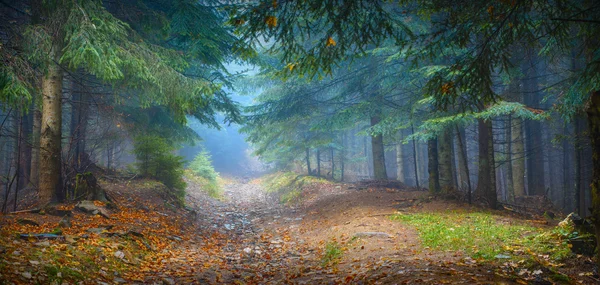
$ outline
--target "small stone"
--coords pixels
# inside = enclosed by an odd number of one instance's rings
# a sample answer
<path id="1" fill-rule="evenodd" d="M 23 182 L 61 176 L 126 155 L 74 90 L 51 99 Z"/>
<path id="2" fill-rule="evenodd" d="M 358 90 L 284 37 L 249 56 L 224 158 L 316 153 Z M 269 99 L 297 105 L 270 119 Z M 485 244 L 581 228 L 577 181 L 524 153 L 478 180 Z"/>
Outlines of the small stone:
<path id="1" fill-rule="evenodd" d="M 114 253 L 114 256 L 120 259 L 122 259 L 126 256 L 125 255 L 122 251 L 118 251 Z"/>
<path id="2" fill-rule="evenodd" d="M 510 259 L 511 257 L 511 256 L 503 254 L 499 254 L 494 257 L 497 259 Z"/>
<path id="3" fill-rule="evenodd" d="M 46 247 L 50 246 L 50 242 L 46 240 L 47 241 L 38 242 L 34 244 L 37 246 L 41 246 Z"/>
<path id="4" fill-rule="evenodd" d="M 248 247 L 246 248 L 243 249 L 243 250 L 246 254 L 250 254 L 252 251 L 252 249 Z"/>
<path id="5" fill-rule="evenodd" d="M 30 264 L 35 265 L 39 265 L 40 263 L 41 262 L 37 261 L 30 260 L 30 262 L 29 260 Z"/>
<path id="6" fill-rule="evenodd" d="M 36 222 L 32 220 L 28 219 L 18 219 L 17 223 L 21 224 L 22 225 L 27 225 L 38 226 L 40 225 Z"/>
<path id="7" fill-rule="evenodd" d="M 71 222 L 69 217 L 65 216 L 58 222 L 58 226 L 61 228 L 70 228 L 71 226 Z"/>
<path id="8" fill-rule="evenodd" d="M 128 282 L 124 279 L 120 277 L 116 277 L 113 281 L 117 283 L 126 283 Z"/>
<path id="9" fill-rule="evenodd" d="M 162 278 L 163 284 L 170 285 L 174 285 L 175 283 L 175 282 L 172 278 L 164 277 Z"/>
<path id="10" fill-rule="evenodd" d="M 29 272 L 24 272 L 21 274 L 24 278 L 29 279 L 33 278 L 32 277 L 32 274 Z"/>
<path id="11" fill-rule="evenodd" d="M 100 234 L 106 230 L 105 228 L 90 228 L 85 231 L 92 233 L 99 234 Z"/>
<path id="12" fill-rule="evenodd" d="M 18 251 L 14 251 L 12 254 L 15 256 L 19 256 L 22 254 Z"/>

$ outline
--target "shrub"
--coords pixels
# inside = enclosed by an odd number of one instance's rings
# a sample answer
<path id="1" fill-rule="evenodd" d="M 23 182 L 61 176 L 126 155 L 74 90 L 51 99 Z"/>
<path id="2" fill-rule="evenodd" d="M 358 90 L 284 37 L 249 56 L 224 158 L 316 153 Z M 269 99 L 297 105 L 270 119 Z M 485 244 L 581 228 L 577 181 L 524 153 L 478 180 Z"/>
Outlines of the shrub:
<path id="1" fill-rule="evenodd" d="M 187 176 L 202 188 L 201 189 L 207 193 L 210 196 L 214 198 L 221 198 L 222 190 L 218 182 L 219 176 L 212 166 L 212 161 L 210 155 L 207 151 L 200 152 L 188 166 L 189 171 L 191 175 Z"/>
<path id="2" fill-rule="evenodd" d="M 211 181 L 216 181 L 218 174 L 214 169 L 212 165 L 211 155 L 207 151 L 203 151 L 199 153 L 189 165 L 188 168 L 197 176 L 202 177 Z"/>
<path id="3" fill-rule="evenodd" d="M 171 153 L 176 149 L 173 146 L 169 145 L 165 139 L 154 135 L 136 137 L 134 141 L 134 148 L 133 152 L 137 160 L 136 166 L 138 173 L 146 177 L 154 178 L 161 182 L 171 190 L 181 204 L 185 196 L 185 189 L 186 185 L 183 179 L 183 171 L 184 161 L 183 157 Z"/>

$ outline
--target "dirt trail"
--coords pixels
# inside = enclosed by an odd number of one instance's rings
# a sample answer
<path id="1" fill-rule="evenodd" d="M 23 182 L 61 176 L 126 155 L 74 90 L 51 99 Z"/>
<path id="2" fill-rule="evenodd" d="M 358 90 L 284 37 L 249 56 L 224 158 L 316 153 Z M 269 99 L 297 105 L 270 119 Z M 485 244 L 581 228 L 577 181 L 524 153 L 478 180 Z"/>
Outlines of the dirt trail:
<path id="1" fill-rule="evenodd" d="M 361 191 L 349 189 L 348 185 L 332 185 L 323 189 L 317 189 L 305 197 L 306 202 L 295 207 L 282 207 L 274 196 L 265 194 L 260 184 L 252 182 L 246 183 L 234 183 L 225 186 L 225 201 L 219 201 L 209 198 L 192 185 L 188 191 L 192 204 L 200 209 L 198 222 L 200 227 L 219 234 L 210 236 L 221 240 L 217 254 L 223 258 L 223 262 L 200 271 L 193 282 L 212 284 L 225 283 L 290 284 L 517 284 L 496 275 L 492 269 L 459 254 L 440 253 L 421 248 L 415 231 L 397 222 L 391 222 L 387 216 L 397 211 L 399 206 L 397 200 L 416 201 L 425 192 L 376 189 Z M 344 246 L 340 262 L 336 265 L 323 265 L 322 260 L 326 243 L 335 242 Z M 180 279 L 178 283 L 193 281 L 188 279 Z M 447 207 L 445 203 L 438 207 Z"/>

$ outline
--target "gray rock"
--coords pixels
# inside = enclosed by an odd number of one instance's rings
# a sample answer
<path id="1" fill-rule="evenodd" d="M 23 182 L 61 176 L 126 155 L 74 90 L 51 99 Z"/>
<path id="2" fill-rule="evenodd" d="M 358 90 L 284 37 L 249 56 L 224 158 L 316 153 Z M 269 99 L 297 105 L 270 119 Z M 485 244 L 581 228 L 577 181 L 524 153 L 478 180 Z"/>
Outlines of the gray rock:
<path id="1" fill-rule="evenodd" d="M 362 238 L 377 237 L 386 238 L 390 238 L 393 237 L 389 234 L 384 232 L 360 232 L 353 235 L 356 237 Z"/>
<path id="2" fill-rule="evenodd" d="M 38 226 L 40 225 L 36 222 L 32 220 L 28 219 L 18 219 L 17 222 L 18 223 L 22 225 L 27 225 Z"/>
<path id="3" fill-rule="evenodd" d="M 173 285 L 175 284 L 175 280 L 171 278 L 165 277 L 162 278 L 163 284 L 169 285 Z"/>
<path id="4" fill-rule="evenodd" d="M 93 201 L 85 200 L 78 202 L 75 207 L 76 210 L 86 213 L 94 215 L 98 214 L 106 218 L 110 218 L 108 211 L 101 207 L 96 206 Z"/>
<path id="5" fill-rule="evenodd" d="M 103 228 L 90 228 L 86 230 L 88 232 L 97 234 L 101 234 L 107 229 Z"/>
<path id="6" fill-rule="evenodd" d="M 70 228 L 71 226 L 71 222 L 69 217 L 65 216 L 58 222 L 58 226 L 62 228 Z"/>

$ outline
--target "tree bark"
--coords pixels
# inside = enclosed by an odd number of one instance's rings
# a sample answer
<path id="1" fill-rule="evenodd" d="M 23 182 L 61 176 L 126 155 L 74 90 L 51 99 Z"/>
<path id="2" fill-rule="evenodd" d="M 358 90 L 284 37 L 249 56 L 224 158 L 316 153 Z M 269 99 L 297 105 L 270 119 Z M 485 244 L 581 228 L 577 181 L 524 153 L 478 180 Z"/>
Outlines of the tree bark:
<path id="1" fill-rule="evenodd" d="M 484 197 L 490 208 L 495 209 L 497 204 L 496 184 L 495 173 L 495 167 L 492 130 L 493 125 L 490 120 L 485 121 L 480 119 L 478 124 L 479 146 L 479 177 L 476 192 L 483 197 Z"/>
<path id="2" fill-rule="evenodd" d="M 310 152 L 309 148 L 306 148 L 305 151 L 306 160 L 307 168 L 307 174 L 310 175 L 311 175 L 310 157 Z"/>
<path id="3" fill-rule="evenodd" d="M 403 183 L 405 183 L 404 169 L 403 147 L 404 147 L 402 143 L 401 142 L 403 138 L 402 135 L 401 131 L 399 131 L 398 136 L 398 140 L 396 146 L 396 156 L 397 176 L 397 180 Z"/>
<path id="4" fill-rule="evenodd" d="M 54 61 L 50 62 L 46 73 L 42 79 L 42 117 L 41 124 L 40 145 L 39 190 L 40 204 L 45 206 L 55 199 L 61 202 L 64 198 L 61 182 L 61 125 L 62 113 L 61 106 L 63 71 L 56 63 L 60 59 L 59 48 L 53 47 L 52 52 Z"/>
<path id="5" fill-rule="evenodd" d="M 461 175 L 461 179 L 464 179 L 465 185 L 466 183 L 467 199 L 469 204 L 473 203 L 472 202 L 472 192 L 469 171 L 468 166 L 468 162 L 465 142 L 464 138 L 465 136 L 464 132 L 464 128 L 460 128 L 456 125 L 457 133 L 458 144 L 459 158 L 460 158 L 459 163 L 459 167 Z"/>
<path id="6" fill-rule="evenodd" d="M 515 192 L 514 191 L 513 167 L 512 152 L 512 119 L 511 115 L 507 115 L 507 120 L 505 126 L 505 136 L 506 148 L 507 166 L 506 164 L 507 181 L 508 201 L 514 201 Z"/>
<path id="7" fill-rule="evenodd" d="M 320 161 L 321 163 L 320 156 L 320 149 L 317 148 L 316 156 L 317 164 L 317 176 L 320 177 L 321 177 L 321 165 Z"/>
<path id="8" fill-rule="evenodd" d="M 453 183 L 452 160 L 452 146 L 451 141 L 452 139 L 451 130 L 444 130 L 438 138 L 438 144 L 439 176 L 439 182 L 441 191 L 450 192 L 454 187 Z"/>
<path id="9" fill-rule="evenodd" d="M 583 150 L 582 141 L 582 136 L 581 115 L 577 115 L 574 122 L 575 126 L 575 143 L 574 147 L 575 155 L 575 163 L 574 192 L 575 208 L 575 212 L 581 215 L 586 211 L 582 210 L 581 204 L 582 205 L 581 201 L 583 196 L 582 194 L 584 187 L 582 187 L 582 154 Z"/>
<path id="10" fill-rule="evenodd" d="M 441 191 L 440 182 L 439 168 L 438 153 L 438 142 L 437 138 L 428 140 L 428 157 L 429 161 L 428 165 L 429 183 L 429 191 L 432 193 L 438 193 Z"/>
<path id="11" fill-rule="evenodd" d="M 335 180 L 335 170 L 334 151 L 333 147 L 330 147 L 331 166 L 331 179 L 334 180 Z"/>
<path id="12" fill-rule="evenodd" d="M 512 150 L 510 154 L 511 158 L 511 163 L 513 176 L 513 180 L 514 196 L 519 197 L 525 196 L 525 164 L 524 153 L 525 155 L 523 140 L 522 124 L 522 120 L 518 118 L 513 118 L 511 121 L 511 128 Z"/>
<path id="13" fill-rule="evenodd" d="M 39 108 L 34 106 L 33 116 L 32 139 L 31 161 L 30 180 L 33 187 L 38 188 L 39 184 L 39 177 L 40 145 L 40 140 L 41 124 L 42 114 Z"/>
<path id="14" fill-rule="evenodd" d="M 589 104 L 586 111 L 588 115 L 589 132 L 591 143 L 592 153 L 593 177 L 590 185 L 592 197 L 592 216 L 595 226 L 597 245 L 595 249 L 600 249 L 600 173 L 600 90 L 597 90 L 592 93 Z M 597 264 L 600 264 L 600 251 L 596 250 L 596 260 Z"/>
<path id="15" fill-rule="evenodd" d="M 379 180 L 387 180 L 387 174 L 386 170 L 384 148 L 383 137 L 380 133 L 376 135 L 372 135 L 371 138 L 372 149 L 373 165 L 374 179 Z M 372 116 L 370 120 L 371 122 L 371 126 L 375 126 L 380 122 L 380 118 L 377 116 Z"/>
<path id="16" fill-rule="evenodd" d="M 527 182 L 529 195 L 545 195 L 545 178 L 542 133 L 540 121 L 530 120 L 525 121 L 527 165 Z M 524 66 L 524 70 L 526 70 L 525 79 L 523 83 L 524 94 L 523 98 L 524 102 L 528 107 L 537 108 L 542 98 L 540 92 L 538 92 L 538 73 L 532 63 Z"/>
<path id="17" fill-rule="evenodd" d="M 419 181 L 418 168 L 417 157 L 417 153 L 416 142 L 414 138 L 413 138 L 412 142 L 413 152 L 413 158 L 414 170 L 415 184 L 418 190 L 420 188 Z M 414 134 L 414 126 L 415 125 L 411 124 L 411 133 Z"/>

